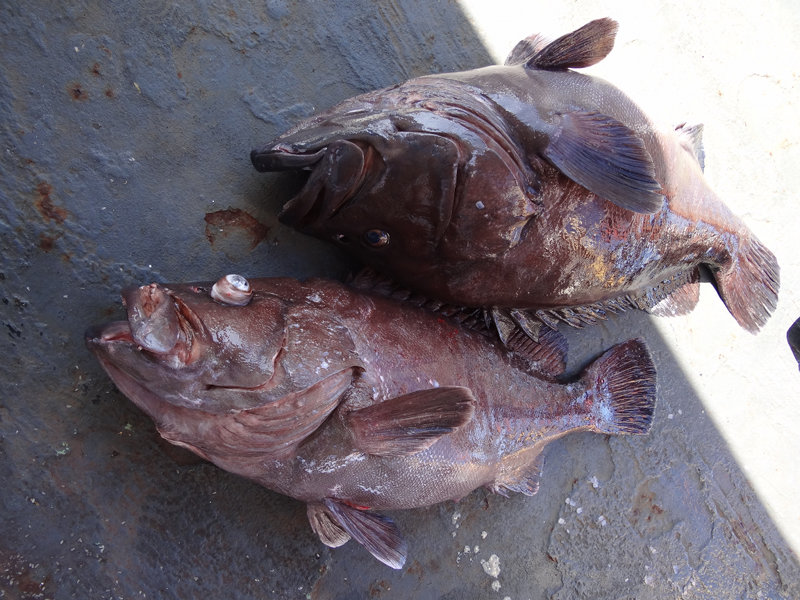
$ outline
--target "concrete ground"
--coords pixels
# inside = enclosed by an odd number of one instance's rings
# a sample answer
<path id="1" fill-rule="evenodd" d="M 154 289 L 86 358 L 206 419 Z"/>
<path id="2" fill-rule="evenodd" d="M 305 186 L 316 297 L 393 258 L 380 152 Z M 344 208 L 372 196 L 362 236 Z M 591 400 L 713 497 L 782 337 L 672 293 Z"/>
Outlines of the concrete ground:
<path id="1" fill-rule="evenodd" d="M 788 2 L 730 4 L 677 2 L 651 6 L 640 2 L 523 3 L 519 2 L 227 2 L 74 2 L 65 8 L 39 1 L 0 4 L 0 308 L 4 358 L 0 370 L 0 598 L 511 598 L 800 598 L 798 441 L 798 371 L 784 333 L 800 312 L 798 260 L 793 238 L 800 211 L 791 191 L 798 187 L 797 46 L 800 10 Z M 248 151 L 312 112 L 357 93 L 432 72 L 471 68 L 499 61 L 518 39 L 538 30 L 555 37 L 602 15 L 621 22 L 617 44 L 610 57 L 589 70 L 622 87 L 660 123 L 705 122 L 706 175 L 715 189 L 779 257 L 783 282 L 779 309 L 758 337 L 741 331 L 708 285 L 692 315 L 666 320 L 631 312 L 587 330 L 569 331 L 571 372 L 614 343 L 638 335 L 649 341 L 659 372 L 659 402 L 651 435 L 612 439 L 589 434 L 571 435 L 550 446 L 538 496 L 502 498 L 479 490 L 460 502 L 392 514 L 409 542 L 409 561 L 401 572 L 385 568 L 354 542 L 331 551 L 309 529 L 303 505 L 216 469 L 160 442 L 151 422 L 117 391 L 82 345 L 86 326 L 120 316 L 119 288 L 151 281 L 205 280 L 233 271 L 250 276 L 344 276 L 353 265 L 327 245 L 278 225 L 275 215 L 296 181 L 253 171 Z"/>

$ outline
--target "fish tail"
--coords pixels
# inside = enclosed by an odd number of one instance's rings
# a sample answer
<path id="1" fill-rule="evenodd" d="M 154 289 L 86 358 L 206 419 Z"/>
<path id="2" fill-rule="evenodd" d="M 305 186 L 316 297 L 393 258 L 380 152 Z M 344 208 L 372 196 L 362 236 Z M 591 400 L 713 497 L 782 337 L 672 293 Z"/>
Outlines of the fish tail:
<path id="1" fill-rule="evenodd" d="M 597 431 L 609 434 L 643 434 L 648 432 L 652 422 L 656 400 L 656 370 L 648 349 L 643 339 L 633 339 L 613 347 L 591 364 L 583 378 L 593 396 L 590 411 Z"/>
<path id="2" fill-rule="evenodd" d="M 713 272 L 717 290 L 726 307 L 740 325 L 749 332 L 756 333 L 766 322 L 776 307 L 779 287 L 779 267 L 775 256 L 754 236 L 748 236 L 740 239 L 738 252 L 733 253 L 731 264 Z"/>

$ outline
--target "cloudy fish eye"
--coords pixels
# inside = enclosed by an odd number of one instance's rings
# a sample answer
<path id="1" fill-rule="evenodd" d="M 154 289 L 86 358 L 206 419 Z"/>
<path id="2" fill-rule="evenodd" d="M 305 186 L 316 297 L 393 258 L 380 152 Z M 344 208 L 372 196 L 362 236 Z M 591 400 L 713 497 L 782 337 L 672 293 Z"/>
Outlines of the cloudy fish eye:
<path id="1" fill-rule="evenodd" d="M 376 248 L 385 246 L 389 244 L 390 238 L 388 232 L 380 229 L 370 229 L 364 233 L 363 237 L 366 244 Z"/>
<path id="2" fill-rule="evenodd" d="M 210 293 L 211 297 L 221 303 L 233 306 L 244 306 L 248 304 L 252 296 L 253 292 L 248 280 L 243 276 L 236 274 L 228 274 L 218 280 L 213 286 Z"/>

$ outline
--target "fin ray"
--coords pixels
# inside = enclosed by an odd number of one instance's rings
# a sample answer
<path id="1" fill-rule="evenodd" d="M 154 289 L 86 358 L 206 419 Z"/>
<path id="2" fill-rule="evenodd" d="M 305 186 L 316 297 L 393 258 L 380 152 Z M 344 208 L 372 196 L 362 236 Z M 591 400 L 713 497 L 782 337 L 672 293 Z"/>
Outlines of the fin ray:
<path id="1" fill-rule="evenodd" d="M 440 438 L 469 422 L 474 414 L 476 401 L 469 388 L 453 386 L 421 390 L 347 413 L 346 422 L 353 435 L 356 446 L 365 453 L 380 456 L 400 456 L 414 454 L 428 448 Z"/>
<path id="2" fill-rule="evenodd" d="M 756 333 L 765 323 L 777 306 L 779 283 L 779 268 L 775 255 L 753 236 L 740 240 L 738 253 L 734 254 L 732 264 L 725 268 L 713 272 L 718 293 L 729 311 L 743 328 L 752 333 Z"/>
<path id="3" fill-rule="evenodd" d="M 385 516 L 356 509 L 326 497 L 323 501 L 325 507 L 341 528 L 355 540 L 361 544 L 377 559 L 393 569 L 401 569 L 405 563 L 407 555 L 407 546 L 393 521 Z"/>
<path id="4" fill-rule="evenodd" d="M 641 339 L 632 339 L 611 348 L 590 365 L 582 379 L 593 393 L 596 419 L 595 426 L 598 432 L 610 434 L 643 434 L 648 432 L 651 426 L 656 402 L 656 369 L 645 342 Z"/>
<path id="5" fill-rule="evenodd" d="M 617 22 L 608 18 L 602 18 L 590 22 L 578 29 L 562 36 L 538 50 L 527 60 L 526 67 L 534 69 L 543 69 L 558 70 L 587 67 L 595 64 L 607 56 L 613 48 L 618 26 Z M 512 52 L 512 57 L 517 49 Z M 519 54 L 523 52 L 521 47 Z"/>
<path id="6" fill-rule="evenodd" d="M 640 136 L 621 122 L 597 112 L 572 111 L 561 114 L 561 131 L 550 142 L 543 152 L 544 156 L 568 177 L 595 194 L 623 208 L 640 213 L 651 213 L 660 209 L 663 203 L 660 184 L 655 180 L 655 165 Z"/>
<path id="7" fill-rule="evenodd" d="M 322 543 L 329 547 L 335 548 L 341 546 L 351 539 L 350 534 L 342 528 L 334 517 L 324 504 L 316 503 L 309 503 L 307 506 L 307 515 L 312 529 L 319 537 Z"/>

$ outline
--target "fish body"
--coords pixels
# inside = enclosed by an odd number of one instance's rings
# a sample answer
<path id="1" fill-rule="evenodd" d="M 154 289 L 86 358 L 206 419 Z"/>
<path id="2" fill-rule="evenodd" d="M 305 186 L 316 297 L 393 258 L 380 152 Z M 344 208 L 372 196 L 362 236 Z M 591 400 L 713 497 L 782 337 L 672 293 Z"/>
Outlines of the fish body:
<path id="1" fill-rule="evenodd" d="M 324 280 L 252 279 L 249 303 L 240 307 L 212 298 L 207 284 L 147 285 L 123 293 L 129 319 L 87 331 L 87 344 L 120 390 L 153 419 L 162 437 L 192 451 L 223 468 L 306 503 L 311 524 L 324 543 L 335 547 L 353 537 L 384 563 L 399 569 L 405 559 L 405 545 L 391 520 L 371 510 L 414 508 L 462 497 L 482 485 L 498 493 L 536 493 L 544 445 L 570 432 L 643 433 L 649 429 L 655 400 L 655 370 L 644 343 L 636 339 L 613 348 L 589 366 L 581 378 L 566 384 L 536 378 L 522 362 L 484 336 L 429 311 Z"/>
<path id="2" fill-rule="evenodd" d="M 281 220 L 310 234 L 334 241 L 372 267 L 414 291 L 451 304 L 482 308 L 537 335 L 534 321 L 554 327 L 561 321 L 578 326 L 631 307 L 661 314 L 683 314 L 697 303 L 700 275 L 710 275 L 724 303 L 741 326 L 754 333 L 775 309 L 779 279 L 777 259 L 715 194 L 702 175 L 701 126 L 659 130 L 632 100 L 608 82 L 571 70 L 599 62 L 612 48 L 617 23 L 603 18 L 550 43 L 537 36 L 521 41 L 504 65 L 416 78 L 400 85 L 357 96 L 303 122 L 264 147 L 251 152 L 257 170 L 309 169 L 307 185 L 283 207 Z"/>

